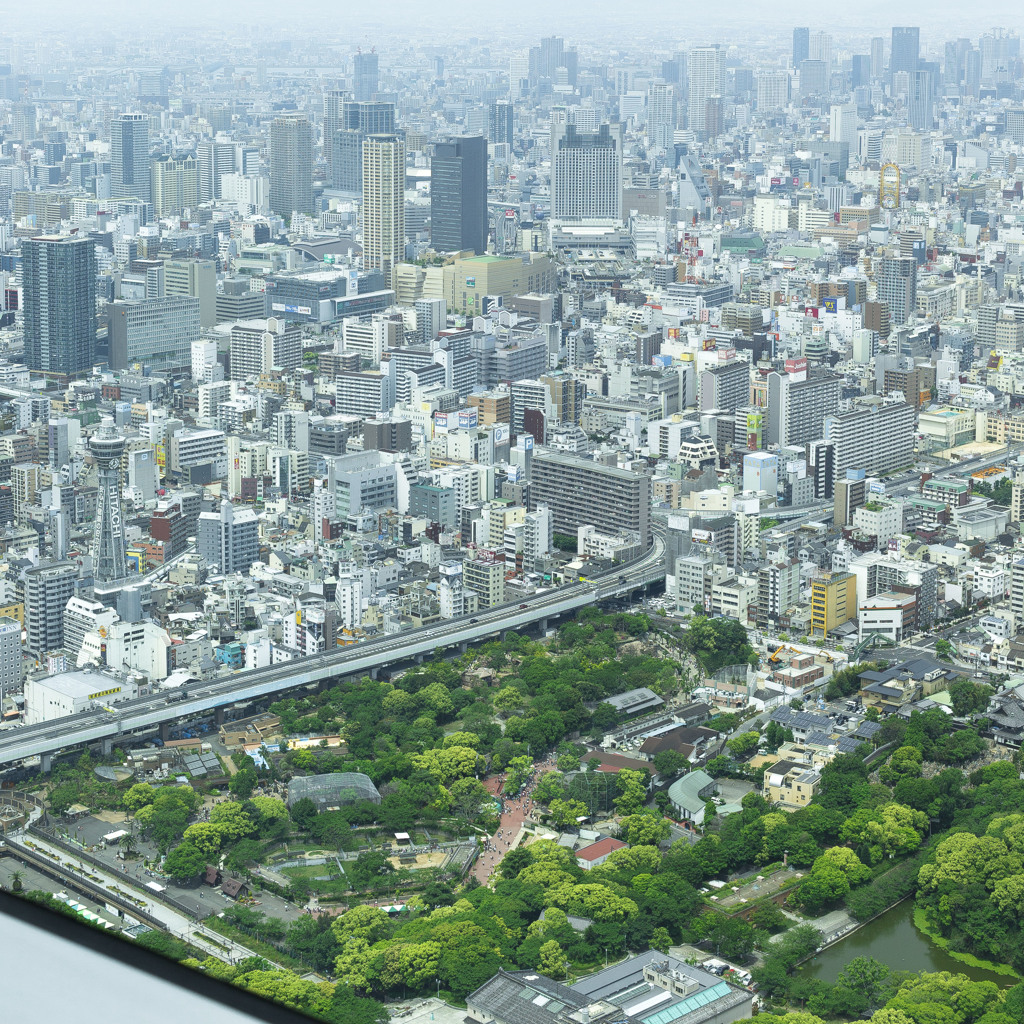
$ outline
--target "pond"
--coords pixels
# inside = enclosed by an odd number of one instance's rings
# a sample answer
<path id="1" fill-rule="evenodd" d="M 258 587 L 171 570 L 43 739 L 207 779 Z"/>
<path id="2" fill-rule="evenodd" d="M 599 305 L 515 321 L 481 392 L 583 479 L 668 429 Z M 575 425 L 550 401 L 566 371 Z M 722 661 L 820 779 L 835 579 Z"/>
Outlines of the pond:
<path id="1" fill-rule="evenodd" d="M 962 963 L 954 959 L 917 929 L 913 922 L 914 900 L 907 899 L 824 951 L 803 967 L 805 975 L 833 983 L 847 962 L 859 956 L 872 956 L 896 970 L 937 972 L 942 971 L 965 974 L 973 980 L 991 980 L 1003 987 L 1011 987 L 1018 980 L 1012 976 L 998 974 Z"/>

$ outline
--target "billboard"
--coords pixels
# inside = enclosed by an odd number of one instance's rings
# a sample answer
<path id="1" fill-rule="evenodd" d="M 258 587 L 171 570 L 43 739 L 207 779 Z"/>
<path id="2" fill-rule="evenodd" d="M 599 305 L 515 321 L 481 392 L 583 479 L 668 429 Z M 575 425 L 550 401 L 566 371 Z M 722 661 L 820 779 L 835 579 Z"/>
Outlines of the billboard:
<path id="1" fill-rule="evenodd" d="M 434 413 L 434 424 L 435 430 L 447 430 L 449 426 L 449 417 L 448 413 L 439 411 Z"/>
<path id="2" fill-rule="evenodd" d="M 510 465 L 507 470 L 507 478 L 510 483 L 515 483 L 519 482 L 521 473 L 521 467 L 517 465 Z"/>
<path id="3" fill-rule="evenodd" d="M 677 340 L 680 336 L 680 327 L 668 327 L 667 330 L 667 338 L 670 340 Z"/>
<path id="4" fill-rule="evenodd" d="M 466 288 L 476 288 L 476 281 L 475 276 L 471 277 L 467 277 L 465 284 Z"/>
<path id="5" fill-rule="evenodd" d="M 691 539 L 693 542 L 705 544 L 710 543 L 712 535 L 709 531 L 701 529 L 694 529 L 691 533 Z"/>
<path id="6" fill-rule="evenodd" d="M 822 311 L 829 313 L 836 313 L 838 310 L 838 297 L 834 296 L 830 296 L 822 298 Z"/>
<path id="7" fill-rule="evenodd" d="M 534 447 L 534 439 L 532 435 L 522 435 L 519 439 L 518 443 L 521 450 L 532 450 Z"/>
<path id="8" fill-rule="evenodd" d="M 464 429 L 471 429 L 477 427 L 478 423 L 478 411 L 476 407 L 458 411 L 458 427 Z"/>
<path id="9" fill-rule="evenodd" d="M 499 444 L 508 443 L 510 436 L 510 426 L 507 424 L 495 424 L 493 431 L 494 444 Z"/>
<path id="10" fill-rule="evenodd" d="M 276 312 L 295 313 L 303 315 L 311 315 L 312 311 L 310 307 L 281 303 L 271 303 L 272 311 Z"/>

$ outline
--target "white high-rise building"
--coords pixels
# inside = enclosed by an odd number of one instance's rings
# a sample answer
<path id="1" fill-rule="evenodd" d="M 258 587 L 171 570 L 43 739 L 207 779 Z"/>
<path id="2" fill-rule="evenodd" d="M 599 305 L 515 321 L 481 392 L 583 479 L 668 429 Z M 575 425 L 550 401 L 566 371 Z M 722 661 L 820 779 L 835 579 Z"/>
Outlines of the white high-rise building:
<path id="1" fill-rule="evenodd" d="M 339 578 L 335 594 L 335 601 L 338 611 L 340 627 L 346 629 L 358 628 L 361 624 L 362 604 L 362 584 L 360 578 L 355 575 L 345 575 Z"/>
<path id="2" fill-rule="evenodd" d="M 405 151 L 402 137 L 392 134 L 376 134 L 367 136 L 363 143 L 363 171 L 362 208 L 364 265 L 366 269 L 382 271 L 389 284 L 394 266 L 404 260 L 405 250 Z"/>
<path id="3" fill-rule="evenodd" d="M 336 504 L 334 491 L 324 486 L 325 481 L 317 478 L 313 483 L 313 491 L 310 498 L 310 508 L 314 532 L 314 542 L 318 544 L 324 541 L 324 521 L 333 519 L 336 513 Z"/>
<path id="4" fill-rule="evenodd" d="M 438 594 L 441 617 L 447 619 L 459 617 L 465 613 L 465 596 L 462 575 L 462 564 L 458 562 L 445 562 L 440 565 L 439 570 L 440 576 L 438 588 Z"/>
<path id="5" fill-rule="evenodd" d="M 688 129 L 698 135 L 704 134 L 706 127 L 706 112 L 708 100 L 723 96 L 726 90 L 725 51 L 717 44 L 708 46 L 698 47 L 690 51 L 688 66 L 689 80 Z"/>
<path id="6" fill-rule="evenodd" d="M 850 152 L 855 152 L 858 139 L 857 124 L 857 109 L 855 104 L 851 103 L 844 104 L 832 104 L 830 111 L 830 142 L 849 144 Z"/>
<path id="7" fill-rule="evenodd" d="M 766 111 L 786 108 L 789 104 L 790 94 L 790 76 L 788 71 L 784 70 L 761 72 L 757 77 L 757 108 L 761 111 Z"/>
<path id="8" fill-rule="evenodd" d="M 191 373 L 193 381 L 198 384 L 212 383 L 224 380 L 224 366 L 217 361 L 217 345 L 215 341 L 200 340 L 191 342 Z"/>
<path id="9" fill-rule="evenodd" d="M 550 508 L 542 506 L 533 512 L 527 513 L 524 520 L 523 555 L 523 573 L 534 572 L 537 561 L 550 553 L 553 549 L 554 520 Z"/>

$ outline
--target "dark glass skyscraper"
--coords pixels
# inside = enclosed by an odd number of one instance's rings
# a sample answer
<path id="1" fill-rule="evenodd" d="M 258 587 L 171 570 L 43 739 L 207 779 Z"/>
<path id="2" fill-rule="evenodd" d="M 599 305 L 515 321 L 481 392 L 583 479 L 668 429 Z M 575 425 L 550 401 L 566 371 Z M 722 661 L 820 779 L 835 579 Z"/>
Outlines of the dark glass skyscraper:
<path id="1" fill-rule="evenodd" d="M 149 202 L 151 197 L 150 159 L 149 150 L 149 116 L 141 113 L 125 113 L 113 118 L 111 122 L 111 195 L 116 198 L 132 197 Z"/>
<path id="2" fill-rule="evenodd" d="M 507 101 L 495 101 L 490 104 L 488 122 L 488 139 L 493 144 L 506 144 L 512 149 L 514 129 L 514 109 L 512 103 Z"/>
<path id="3" fill-rule="evenodd" d="M 379 59 L 377 54 L 373 52 L 367 53 L 358 52 L 354 56 L 353 90 L 356 101 L 368 101 L 373 99 L 379 89 Z"/>
<path id="4" fill-rule="evenodd" d="M 809 28 L 805 27 L 793 28 L 793 41 L 792 46 L 793 66 L 797 68 L 802 61 L 809 59 Z"/>
<path id="5" fill-rule="evenodd" d="M 431 162 L 431 243 L 435 250 L 446 252 L 471 249 L 478 255 L 486 253 L 488 234 L 487 201 L 487 142 L 482 136 L 458 138 L 449 142 L 436 144 Z"/>
<path id="6" fill-rule="evenodd" d="M 274 118 L 270 128 L 270 210 L 282 217 L 290 218 L 293 212 L 313 214 L 313 187 L 312 176 L 313 142 L 312 127 L 305 115 L 289 114 Z"/>
<path id="7" fill-rule="evenodd" d="M 912 73 L 918 69 L 920 53 L 920 29 L 916 27 L 892 27 L 891 46 L 889 71 L 891 77 L 899 72 L 905 72 Z"/>
<path id="8" fill-rule="evenodd" d="M 347 100 L 341 103 L 339 128 L 334 131 L 331 143 L 332 154 L 331 158 L 332 180 L 335 187 L 347 191 L 358 193 L 362 188 L 362 148 L 364 140 L 370 135 L 395 133 L 395 112 L 393 103 L 380 101 L 375 102 Z"/>
<path id="9" fill-rule="evenodd" d="M 97 264 L 93 239 L 82 236 L 42 236 L 24 241 L 22 245 L 22 275 L 24 310 L 24 339 L 25 361 L 31 370 L 72 375 L 89 371 L 95 359 L 96 341 L 96 315 L 95 311 Z"/>

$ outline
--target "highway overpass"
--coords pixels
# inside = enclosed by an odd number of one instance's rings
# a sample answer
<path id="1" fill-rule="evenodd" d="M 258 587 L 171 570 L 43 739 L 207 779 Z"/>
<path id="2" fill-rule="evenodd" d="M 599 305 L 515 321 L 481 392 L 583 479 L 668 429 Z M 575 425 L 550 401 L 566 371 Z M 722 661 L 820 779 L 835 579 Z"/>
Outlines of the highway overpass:
<path id="1" fill-rule="evenodd" d="M 166 691 L 111 706 L 110 710 L 94 710 L 35 725 L 18 727 L 0 732 L 0 769 L 32 756 L 42 756 L 45 771 L 52 755 L 62 750 L 99 742 L 105 751 L 135 734 L 147 732 L 178 719 L 191 718 L 241 702 L 271 696 L 288 690 L 344 676 L 373 673 L 388 664 L 432 655 L 435 649 L 469 644 L 506 631 L 524 629 L 606 599 L 617 597 L 664 580 L 665 544 L 658 534 L 644 556 L 578 583 L 545 592 L 464 617 L 397 634 L 379 636 L 339 650 L 262 669 L 235 672 L 226 677 L 189 684 L 186 699 L 181 699 L 178 691 Z"/>

